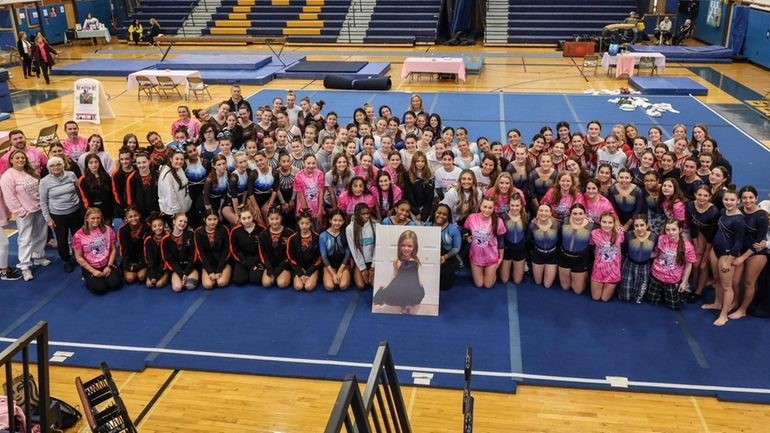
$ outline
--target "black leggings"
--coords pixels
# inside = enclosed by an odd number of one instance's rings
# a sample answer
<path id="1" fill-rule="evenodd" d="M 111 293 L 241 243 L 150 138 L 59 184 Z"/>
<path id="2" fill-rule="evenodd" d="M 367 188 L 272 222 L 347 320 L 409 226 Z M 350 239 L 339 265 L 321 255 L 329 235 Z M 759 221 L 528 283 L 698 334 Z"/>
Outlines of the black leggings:
<path id="1" fill-rule="evenodd" d="M 28 54 L 22 54 L 21 57 L 22 61 L 23 73 L 24 77 L 27 78 L 32 76 L 32 60 L 30 55 Z"/>
<path id="2" fill-rule="evenodd" d="M 448 290 L 452 288 L 454 281 L 456 272 L 459 267 L 459 262 L 457 256 L 452 257 L 447 259 L 440 267 L 440 290 Z"/>
<path id="3" fill-rule="evenodd" d="M 66 263 L 71 261 L 71 258 L 69 242 L 69 235 L 74 235 L 82 225 L 82 219 L 81 212 L 79 209 L 67 215 L 57 215 L 51 214 L 51 217 L 55 224 L 54 232 L 57 240 L 59 257 Z"/>
<path id="4" fill-rule="evenodd" d="M 237 286 L 243 286 L 248 284 L 255 285 L 261 285 L 262 277 L 264 271 L 261 266 L 257 266 L 256 269 L 245 266 L 239 262 L 234 263 L 232 281 Z"/>
<path id="5" fill-rule="evenodd" d="M 84 278 L 87 289 L 94 294 L 101 295 L 108 293 L 108 292 L 117 290 L 121 288 L 123 283 L 119 270 L 113 268 L 109 275 L 105 277 L 94 277 L 90 272 L 83 270 L 82 274 Z"/>

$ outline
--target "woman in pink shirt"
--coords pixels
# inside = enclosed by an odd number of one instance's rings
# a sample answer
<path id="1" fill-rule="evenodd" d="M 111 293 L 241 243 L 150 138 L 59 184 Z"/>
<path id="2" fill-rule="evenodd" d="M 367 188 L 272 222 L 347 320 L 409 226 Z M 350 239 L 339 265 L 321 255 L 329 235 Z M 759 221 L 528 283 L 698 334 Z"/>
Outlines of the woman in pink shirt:
<path id="1" fill-rule="evenodd" d="M 46 82 L 46 84 L 50 84 L 49 71 L 55 63 L 54 56 L 59 53 L 50 46 L 41 33 L 38 33 L 35 39 L 35 43 L 32 48 L 32 57 L 35 63 L 38 67 L 37 77 L 39 78 L 41 72 L 42 72 Z"/>
<path id="2" fill-rule="evenodd" d="M 486 197 L 481 200 L 480 207 L 480 212 L 468 216 L 463 226 L 469 233 L 467 238 L 470 243 L 469 253 L 474 284 L 478 287 L 490 288 L 495 284 L 497 271 L 503 259 L 504 246 L 503 239 L 506 229 L 502 219 L 497 216 L 494 211 L 495 202 L 492 198 Z"/>
<path id="3" fill-rule="evenodd" d="M 33 264 L 44 266 L 50 265 L 50 260 L 45 258 L 45 247 L 47 240 L 47 226 L 41 209 L 39 191 L 39 179 L 30 165 L 26 155 L 23 151 L 15 150 L 10 153 L 10 168 L 0 177 L 0 187 L 4 201 L 9 210 L 16 216 L 18 235 L 18 251 L 19 263 L 17 267 L 21 269 L 24 280 L 29 281 L 34 278 L 30 268 Z"/>
<path id="4" fill-rule="evenodd" d="M 622 259 L 621 248 L 624 238 L 624 233 L 620 228 L 614 213 L 610 212 L 603 212 L 600 217 L 600 227 L 591 231 L 590 244 L 594 246 L 594 259 L 591 277 L 591 295 L 593 299 L 607 302 L 613 297 L 616 285 L 621 281 L 621 269 Z"/>
<path id="5" fill-rule="evenodd" d="M 8 267 L 9 241 L 4 229 L 5 226 L 11 217 L 11 213 L 5 204 L 2 194 L 2 189 L 0 189 L 0 280 L 4 280 L 11 281 L 20 279 L 22 276 L 19 270 Z"/>
<path id="6" fill-rule="evenodd" d="M 105 224 L 101 210 L 97 208 L 91 208 L 86 211 L 84 225 L 73 237 L 72 246 L 77 261 L 82 269 L 82 273 L 87 289 L 98 296 L 121 288 L 123 282 L 119 271 L 116 265 L 116 249 L 115 244 L 117 239 L 113 230 Z"/>
<path id="7" fill-rule="evenodd" d="M 318 227 L 322 227 L 323 212 L 324 214 L 323 203 L 324 179 L 324 173 L 316 168 L 316 159 L 314 155 L 310 154 L 305 156 L 303 161 L 304 169 L 296 174 L 294 181 L 295 201 L 297 203 L 296 210 L 297 217 L 303 209 L 309 209 L 313 218 L 317 218 Z"/>
<path id="8" fill-rule="evenodd" d="M 355 176 L 350 182 L 346 191 L 341 194 L 338 201 L 337 208 L 343 211 L 349 217 L 353 216 L 355 208 L 359 203 L 364 203 L 371 209 L 375 209 L 376 201 L 370 190 L 366 188 L 366 183 L 363 177 Z"/>
<path id="9" fill-rule="evenodd" d="M 190 141 L 197 142 L 200 125 L 197 121 L 191 118 L 189 109 L 186 105 L 177 107 L 178 119 L 173 122 L 171 128 L 171 135 L 173 136 L 180 127 L 185 127 L 189 135 Z"/>
<path id="10" fill-rule="evenodd" d="M 684 300 L 684 296 L 689 290 L 689 278 L 693 264 L 698 260 L 693 245 L 683 237 L 683 225 L 681 221 L 674 219 L 668 219 L 664 227 L 664 233 L 659 236 L 655 252 L 656 256 L 651 266 L 651 277 L 648 289 L 645 295 L 645 300 L 652 304 L 658 304 L 662 301 L 670 308 L 676 310 L 680 308 Z"/>
<path id="11" fill-rule="evenodd" d="M 579 204 L 584 205 L 584 200 L 583 195 L 579 192 L 577 183 L 570 172 L 566 171 L 561 171 L 557 176 L 554 186 L 548 190 L 541 201 L 542 204 L 547 204 L 551 207 L 554 217 L 561 222 L 566 221 L 570 214 L 570 210 L 574 204 Z"/>
<path id="12" fill-rule="evenodd" d="M 617 217 L 616 212 L 609 199 L 600 194 L 600 180 L 592 178 L 586 181 L 584 197 L 587 218 L 593 223 L 598 223 L 602 214 L 609 212 Z"/>
<path id="13" fill-rule="evenodd" d="M 674 219 L 681 222 L 684 230 L 683 236 L 689 239 L 689 230 L 686 218 L 686 207 L 685 198 L 681 190 L 679 182 L 673 178 L 667 178 L 662 183 L 660 189 L 660 194 L 658 197 L 658 208 L 664 212 L 667 219 Z"/>

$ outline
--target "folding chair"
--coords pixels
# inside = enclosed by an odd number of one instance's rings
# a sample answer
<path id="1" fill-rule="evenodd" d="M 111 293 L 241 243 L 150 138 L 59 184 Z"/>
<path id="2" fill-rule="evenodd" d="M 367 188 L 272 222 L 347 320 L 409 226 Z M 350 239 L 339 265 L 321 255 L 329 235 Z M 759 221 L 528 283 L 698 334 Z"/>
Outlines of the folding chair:
<path id="1" fill-rule="evenodd" d="M 138 84 L 137 99 L 139 100 L 143 91 L 151 101 L 153 90 L 157 93 L 160 99 L 160 93 L 158 90 L 158 84 L 151 81 L 148 77 L 140 75 L 136 75 L 135 78 Z"/>
<path id="2" fill-rule="evenodd" d="M 646 56 L 640 58 L 639 63 L 635 66 L 638 71 L 638 75 L 641 75 L 642 70 L 648 68 L 650 69 L 650 76 L 651 76 L 657 73 L 657 67 L 655 63 L 655 58 L 653 57 Z"/>
<path id="3" fill-rule="evenodd" d="M 40 148 L 47 154 L 49 153 L 51 145 L 60 141 L 59 137 L 57 136 L 58 124 L 53 124 L 41 129 L 38 135 L 38 138 L 32 141 L 30 145 Z"/>
<path id="4" fill-rule="evenodd" d="M 92 432 L 97 433 L 136 433 L 136 429 L 127 412 L 125 405 L 111 376 L 110 370 L 106 363 L 101 363 L 102 375 L 83 383 L 80 377 L 76 377 L 75 382 L 77 392 L 82 405 L 86 420 Z"/>
<path id="5" fill-rule="evenodd" d="M 200 77 L 190 76 L 186 78 L 187 80 L 189 90 L 194 94 L 197 101 L 198 97 L 198 93 L 204 94 L 204 91 L 213 101 L 213 98 L 208 89 L 209 86 L 203 82 L 203 81 Z M 205 100 L 205 95 L 203 97 Z"/>
<path id="6" fill-rule="evenodd" d="M 180 98 L 184 98 L 178 88 L 179 84 L 174 82 L 170 77 L 161 76 L 157 76 L 156 78 L 158 82 L 157 88 L 162 91 L 167 98 L 169 96 L 168 92 L 173 90 L 178 94 Z"/>
<path id="7" fill-rule="evenodd" d="M 583 63 L 581 69 L 581 73 L 585 76 L 585 69 L 593 67 L 593 73 L 596 77 L 599 64 L 599 55 L 586 55 L 583 59 Z"/>

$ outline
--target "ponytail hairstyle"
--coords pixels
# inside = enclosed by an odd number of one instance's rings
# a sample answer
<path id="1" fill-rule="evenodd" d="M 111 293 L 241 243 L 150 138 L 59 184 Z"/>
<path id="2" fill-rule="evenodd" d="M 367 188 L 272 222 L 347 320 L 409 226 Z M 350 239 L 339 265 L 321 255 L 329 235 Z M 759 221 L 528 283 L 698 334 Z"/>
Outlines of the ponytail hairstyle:
<path id="1" fill-rule="evenodd" d="M 676 260 L 677 265 L 681 266 L 685 264 L 685 242 L 684 238 L 682 234 L 683 226 L 682 222 L 673 218 L 667 219 L 664 227 L 673 224 L 677 225 L 680 231 L 677 243 L 677 247 Z"/>
<path id="2" fill-rule="evenodd" d="M 342 217 L 343 221 L 343 225 L 340 230 L 344 233 L 345 227 L 345 226 L 348 220 L 348 216 L 342 210 L 338 208 L 333 209 L 327 213 L 327 223 L 328 227 L 331 227 L 331 221 L 333 217 L 338 215 Z"/>
<path id="3" fill-rule="evenodd" d="M 171 165 L 171 160 L 177 155 L 181 155 L 185 159 L 185 154 L 182 152 L 175 151 L 169 155 L 167 165 L 169 169 L 168 174 L 169 172 L 178 185 L 178 189 L 181 190 L 185 188 L 184 184 L 182 180 L 179 176 L 177 172 Z"/>
<path id="4" fill-rule="evenodd" d="M 613 221 L 613 227 L 611 231 L 611 235 L 610 240 L 612 245 L 614 246 L 617 240 L 618 234 L 618 223 L 617 219 L 613 213 L 609 211 L 605 211 L 600 215 L 599 222 L 606 217 L 611 217 Z"/>
<path id="5" fill-rule="evenodd" d="M 439 203 L 434 209 L 432 217 L 433 222 L 435 223 L 435 215 L 436 211 L 440 208 L 442 208 L 448 213 L 447 222 L 448 224 L 452 224 L 452 220 L 453 216 L 452 214 L 452 210 L 447 204 L 443 203 Z"/>
<path id="6" fill-rule="evenodd" d="M 311 210 L 306 208 L 301 210 L 300 211 L 297 217 L 297 226 L 299 229 L 299 222 L 304 219 L 308 220 L 311 224 L 311 233 L 312 231 L 313 216 L 312 216 Z"/>

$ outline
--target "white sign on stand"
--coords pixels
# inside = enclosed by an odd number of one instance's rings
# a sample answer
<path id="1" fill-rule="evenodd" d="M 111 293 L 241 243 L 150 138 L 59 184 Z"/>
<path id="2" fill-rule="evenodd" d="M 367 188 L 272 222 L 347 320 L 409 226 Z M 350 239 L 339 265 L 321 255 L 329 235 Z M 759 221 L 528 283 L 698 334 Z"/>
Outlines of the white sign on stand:
<path id="1" fill-rule="evenodd" d="M 73 119 L 77 122 L 84 121 L 99 124 L 102 117 L 111 118 L 115 117 L 107 97 L 100 82 L 93 79 L 81 79 L 74 82 L 74 112 Z"/>

